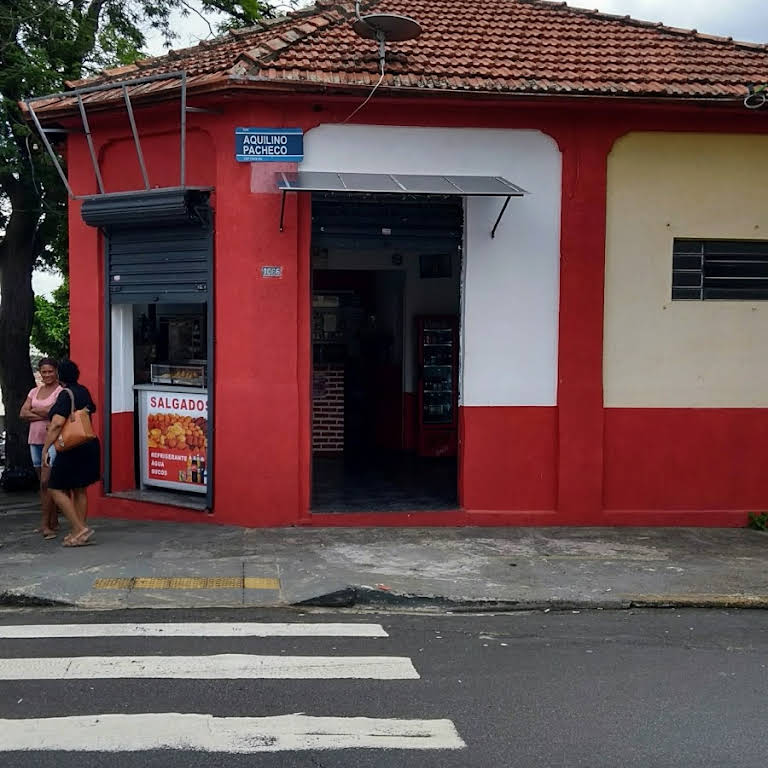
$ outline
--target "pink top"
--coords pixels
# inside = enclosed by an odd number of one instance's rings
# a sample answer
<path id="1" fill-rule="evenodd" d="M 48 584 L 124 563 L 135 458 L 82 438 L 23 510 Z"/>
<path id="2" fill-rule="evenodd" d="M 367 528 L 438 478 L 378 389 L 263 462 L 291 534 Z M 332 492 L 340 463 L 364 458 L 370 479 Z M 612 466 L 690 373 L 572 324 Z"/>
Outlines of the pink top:
<path id="1" fill-rule="evenodd" d="M 55 390 L 45 399 L 39 399 L 37 396 L 40 389 L 36 387 L 29 391 L 28 397 L 31 401 L 32 407 L 48 410 L 52 407 L 62 390 L 62 386 L 57 386 Z M 50 422 L 47 420 L 36 421 L 30 422 L 29 429 L 28 444 L 45 444 L 47 428 Z"/>

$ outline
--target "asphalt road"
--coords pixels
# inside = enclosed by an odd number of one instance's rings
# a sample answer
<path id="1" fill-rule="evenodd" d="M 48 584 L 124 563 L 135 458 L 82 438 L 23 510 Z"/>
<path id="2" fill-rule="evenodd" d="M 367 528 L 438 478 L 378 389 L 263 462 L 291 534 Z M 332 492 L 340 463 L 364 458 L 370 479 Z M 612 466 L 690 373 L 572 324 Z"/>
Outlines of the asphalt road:
<path id="1" fill-rule="evenodd" d="M 0 612 L 0 718 L 15 721 L 0 724 L 0 764 L 11 768 L 140 767 L 287 766 L 318 768 L 416 767 L 421 768 L 485 767 L 546 768 L 585 766 L 590 768 L 765 767 L 768 748 L 768 612 L 692 611 L 603 612 L 491 615 L 393 615 L 338 613 L 301 614 L 290 611 L 143 611 L 96 613 L 27 610 Z M 118 721 L 117 741 L 166 737 L 187 724 L 168 713 L 205 714 L 223 718 L 266 718 L 303 712 L 303 738 L 313 738 L 329 724 L 313 718 L 376 718 L 379 727 L 399 729 L 402 720 L 420 722 L 406 748 L 388 748 L 392 735 L 378 737 L 382 746 L 221 754 L 186 750 L 129 752 L 7 751 L 19 725 L 33 729 L 25 738 L 39 746 L 47 727 L 74 739 L 93 740 L 93 731 L 72 719 L 51 724 L 47 718 L 143 713 L 152 719 Z M 42 625 L 121 622 L 263 622 L 364 624 L 385 636 L 277 637 L 113 637 L 39 638 Z M 166 671 L 193 657 L 191 677 L 159 678 L 122 678 L 108 664 L 127 664 L 132 671 L 145 658 Z M 222 654 L 240 654 L 238 679 L 217 679 Z M 89 679 L 81 657 L 108 657 L 102 679 Z M 357 678 L 362 657 L 377 657 L 373 678 Z M 8 639 L 9 625 L 35 625 L 24 638 Z M 237 743 L 246 749 L 273 742 L 249 736 Z M 191 723 L 192 737 L 207 743 L 207 728 Z M 254 672 L 242 658 L 270 657 Z M 350 739 L 346 719 L 332 738 Z M 334 657 L 332 671 L 316 657 Z M 298 679 L 283 679 L 288 667 Z M 67 659 L 51 668 L 53 658 Z"/>

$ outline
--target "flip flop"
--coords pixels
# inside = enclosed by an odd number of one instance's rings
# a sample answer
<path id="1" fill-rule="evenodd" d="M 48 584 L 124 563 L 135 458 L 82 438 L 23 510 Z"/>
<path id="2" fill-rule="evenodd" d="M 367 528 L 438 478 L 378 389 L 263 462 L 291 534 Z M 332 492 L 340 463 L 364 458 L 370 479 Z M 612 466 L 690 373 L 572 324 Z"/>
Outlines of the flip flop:
<path id="1" fill-rule="evenodd" d="M 43 534 L 43 538 L 46 540 L 50 540 L 58 538 L 57 537 L 57 533 L 54 531 L 50 531 L 47 533 Z"/>
<path id="2" fill-rule="evenodd" d="M 63 542 L 63 546 L 68 547 L 72 547 L 85 546 L 89 544 L 91 539 L 94 534 L 94 529 L 88 528 L 76 536 L 68 535 Z"/>

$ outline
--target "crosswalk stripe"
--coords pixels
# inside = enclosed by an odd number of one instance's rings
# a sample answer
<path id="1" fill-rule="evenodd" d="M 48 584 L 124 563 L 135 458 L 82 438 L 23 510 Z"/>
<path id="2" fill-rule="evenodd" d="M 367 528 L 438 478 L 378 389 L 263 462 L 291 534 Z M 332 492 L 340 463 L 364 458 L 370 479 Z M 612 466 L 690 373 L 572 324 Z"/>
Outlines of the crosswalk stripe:
<path id="1" fill-rule="evenodd" d="M 30 658 L 6 658 L 0 665 L 0 680 L 44 680 L 152 678 L 165 679 L 376 679 L 382 680 L 416 679 L 420 677 L 408 657 L 337 656 L 333 657 L 309 656 L 276 656 L 229 654 L 200 656 L 113 656 Z"/>
<path id="2" fill-rule="evenodd" d="M 140 636 L 155 637 L 328 637 L 388 637 L 387 633 L 380 624 L 344 623 L 314 623 L 204 622 L 200 623 L 141 623 L 95 624 L 27 625 L 16 625 L 0 626 L 0 638 L 7 639 L 122 637 Z"/>
<path id="3" fill-rule="evenodd" d="M 147 713 L 143 714 L 114 714 L 53 718 L 0 720 L 0 751 L 24 751 L 37 750 L 126 752 L 165 749 L 234 753 L 274 752 L 288 750 L 321 750 L 363 748 L 375 749 L 456 750 L 466 746 L 450 720 L 412 720 L 329 717 L 314 717 L 298 714 L 270 717 L 241 717 L 221 718 L 203 714 Z"/>

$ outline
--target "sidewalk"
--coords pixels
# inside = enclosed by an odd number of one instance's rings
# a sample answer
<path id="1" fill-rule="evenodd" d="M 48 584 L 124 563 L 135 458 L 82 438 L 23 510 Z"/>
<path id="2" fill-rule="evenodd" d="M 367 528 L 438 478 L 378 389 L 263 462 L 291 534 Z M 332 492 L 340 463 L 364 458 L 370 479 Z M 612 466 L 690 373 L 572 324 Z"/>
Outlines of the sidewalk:
<path id="1" fill-rule="evenodd" d="M 92 521 L 97 533 L 91 546 L 69 550 L 32 532 L 38 522 L 35 496 L 0 494 L 0 605 L 65 604 L 86 608 L 280 606 L 307 604 L 334 606 L 430 608 L 453 610 L 498 610 L 596 608 L 665 605 L 768 607 L 768 534 L 744 529 L 515 528 L 407 529 L 387 528 L 259 529 L 101 519 Z"/>

